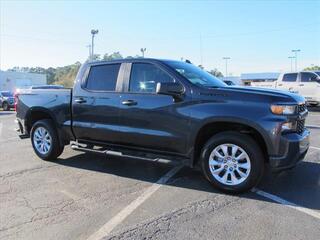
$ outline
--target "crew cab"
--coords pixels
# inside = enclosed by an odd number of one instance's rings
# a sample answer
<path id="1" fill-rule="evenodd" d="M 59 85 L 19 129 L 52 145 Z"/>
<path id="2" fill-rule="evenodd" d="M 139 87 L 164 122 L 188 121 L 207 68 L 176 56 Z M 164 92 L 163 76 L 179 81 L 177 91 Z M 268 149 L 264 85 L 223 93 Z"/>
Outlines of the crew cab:
<path id="1" fill-rule="evenodd" d="M 59 157 L 65 146 L 71 143 L 71 147 L 76 150 L 93 152 L 108 155 L 166 163 L 180 164 L 194 168 L 200 168 L 208 181 L 216 187 L 227 192 L 239 192 L 246 191 L 258 184 L 264 172 L 265 166 L 269 166 L 273 171 L 280 171 L 294 167 L 306 154 L 309 147 L 309 133 L 304 124 L 308 113 L 304 97 L 291 93 L 272 90 L 228 86 L 220 80 L 190 63 L 170 60 L 146 59 L 142 58 L 111 61 L 87 62 L 82 65 L 75 80 L 73 89 L 52 89 L 48 90 L 32 89 L 17 94 L 17 120 L 21 138 L 31 137 L 31 142 L 35 152 L 41 159 L 53 161 Z"/>
<path id="2" fill-rule="evenodd" d="M 295 72 L 283 73 L 279 76 L 277 80 L 273 82 L 252 82 L 251 86 L 259 87 L 274 88 L 282 90 L 286 90 L 304 96 L 307 102 L 312 106 L 316 106 L 320 104 L 320 72 L 301 71 L 303 72 Z"/>

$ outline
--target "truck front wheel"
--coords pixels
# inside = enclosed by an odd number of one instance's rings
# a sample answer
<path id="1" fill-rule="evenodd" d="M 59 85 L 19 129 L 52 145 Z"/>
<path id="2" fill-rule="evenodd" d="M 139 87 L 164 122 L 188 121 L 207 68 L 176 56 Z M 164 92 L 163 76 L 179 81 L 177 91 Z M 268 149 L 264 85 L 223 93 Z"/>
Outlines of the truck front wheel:
<path id="1" fill-rule="evenodd" d="M 64 146 L 60 144 L 58 136 L 55 128 L 51 120 L 47 119 L 43 119 L 45 120 L 40 120 L 35 123 L 32 127 L 31 132 L 31 140 L 33 148 L 35 152 L 40 158 L 44 160 L 53 161 L 57 159 L 61 154 L 63 152 Z"/>
<path id="2" fill-rule="evenodd" d="M 203 148 L 201 154 L 201 164 L 202 172 L 212 185 L 223 191 L 231 193 L 237 193 L 246 191 L 257 185 L 263 175 L 264 169 L 264 158 L 259 146 L 250 136 L 235 132 L 221 132 L 209 139 Z"/>

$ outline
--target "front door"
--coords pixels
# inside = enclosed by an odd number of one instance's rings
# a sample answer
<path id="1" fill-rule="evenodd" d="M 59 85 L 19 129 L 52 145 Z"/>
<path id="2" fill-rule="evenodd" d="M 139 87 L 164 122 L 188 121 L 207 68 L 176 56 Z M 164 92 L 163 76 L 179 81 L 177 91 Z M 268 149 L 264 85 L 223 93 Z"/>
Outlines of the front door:
<path id="1" fill-rule="evenodd" d="M 123 134 L 121 139 L 122 145 L 151 149 L 149 150 L 163 151 L 181 154 L 186 153 L 186 144 L 188 140 L 189 126 L 189 122 L 188 118 L 189 114 L 188 108 L 183 99 L 177 100 L 170 96 L 156 94 L 156 86 L 158 82 L 172 82 L 176 80 L 171 76 L 159 65 L 148 63 L 131 63 L 129 68 L 131 68 L 130 75 L 127 79 L 129 83 L 126 90 L 121 94 L 120 106 L 119 123 L 120 132 Z"/>
<path id="2" fill-rule="evenodd" d="M 119 74 L 121 65 L 119 62 L 115 64 L 104 64 L 91 66 L 86 80 L 81 84 L 76 84 L 76 89 L 75 87 L 72 100 L 73 120 L 73 130 L 76 138 L 80 140 L 110 143 L 117 143 L 119 139 L 118 126 L 119 114 L 120 94 L 121 88 L 118 83 L 122 81 L 119 76 L 122 74 Z"/>

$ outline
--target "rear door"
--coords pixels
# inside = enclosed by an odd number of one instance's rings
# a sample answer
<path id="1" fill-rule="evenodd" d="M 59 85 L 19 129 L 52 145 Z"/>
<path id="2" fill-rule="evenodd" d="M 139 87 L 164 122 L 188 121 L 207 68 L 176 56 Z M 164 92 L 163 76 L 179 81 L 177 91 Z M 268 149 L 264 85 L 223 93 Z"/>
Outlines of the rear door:
<path id="1" fill-rule="evenodd" d="M 88 68 L 81 83 L 76 83 L 74 91 L 74 95 L 72 100 L 73 120 L 73 130 L 76 138 L 80 140 L 111 143 L 117 143 L 119 139 L 118 128 L 119 112 L 120 96 L 122 77 L 121 63 L 113 63 L 111 64 L 104 64 L 94 65 Z"/>
<path id="2" fill-rule="evenodd" d="M 120 130 L 123 134 L 121 139 L 122 145 L 150 149 L 148 150 L 162 151 L 182 154 L 186 152 L 186 143 L 188 139 L 189 127 L 188 109 L 184 102 L 186 98 L 177 101 L 171 96 L 156 94 L 156 86 L 158 82 L 172 82 L 176 81 L 174 77 L 167 72 L 163 67 L 155 63 L 137 62 L 129 63 L 128 70 L 129 75 L 126 79 L 126 86 L 121 96 L 119 125 Z"/>
<path id="3" fill-rule="evenodd" d="M 289 91 L 293 93 L 296 93 L 298 90 L 298 84 L 299 86 L 298 79 L 298 73 L 285 73 L 284 75 L 283 73 L 282 81 L 279 82 L 277 86 L 278 89 Z"/>

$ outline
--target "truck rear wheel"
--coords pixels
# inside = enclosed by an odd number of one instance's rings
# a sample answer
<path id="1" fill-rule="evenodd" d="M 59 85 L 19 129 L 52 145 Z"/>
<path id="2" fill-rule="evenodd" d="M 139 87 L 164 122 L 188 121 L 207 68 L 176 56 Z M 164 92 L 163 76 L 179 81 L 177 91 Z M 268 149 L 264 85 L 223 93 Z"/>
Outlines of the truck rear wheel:
<path id="1" fill-rule="evenodd" d="M 258 184 L 264 172 L 264 158 L 259 146 L 250 136 L 235 132 L 223 132 L 215 135 L 207 141 L 201 152 L 201 164 L 202 172 L 212 185 L 223 191 L 231 193 L 237 193 L 249 190 Z"/>
<path id="2" fill-rule="evenodd" d="M 33 148 L 35 152 L 41 159 L 49 161 L 53 161 L 57 159 L 61 154 L 63 152 L 64 146 L 60 144 L 57 132 L 51 120 L 47 119 L 43 120 L 40 120 L 35 123 L 32 128 L 31 133 L 31 140 Z"/>

